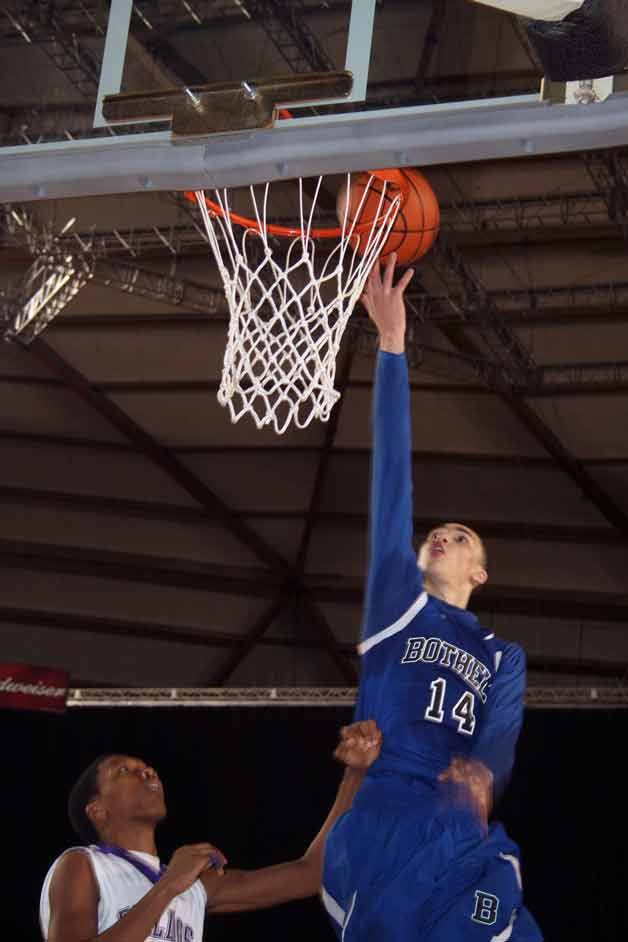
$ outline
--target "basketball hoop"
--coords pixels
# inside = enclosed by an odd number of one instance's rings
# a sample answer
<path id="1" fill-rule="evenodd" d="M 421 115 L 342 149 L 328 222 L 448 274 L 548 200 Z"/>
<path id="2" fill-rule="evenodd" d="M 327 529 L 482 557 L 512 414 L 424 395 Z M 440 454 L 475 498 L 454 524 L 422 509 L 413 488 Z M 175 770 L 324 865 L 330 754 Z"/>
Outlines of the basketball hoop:
<path id="1" fill-rule="evenodd" d="M 341 339 L 370 270 L 385 243 L 406 194 L 406 184 L 399 170 L 372 171 L 352 219 L 347 200 L 339 226 L 316 228 L 314 218 L 323 178 L 319 177 L 312 193 L 305 194 L 303 180 L 298 180 L 299 223 L 293 227 L 272 223 L 266 218 L 271 184 L 263 186 L 260 196 L 249 186 L 251 216 L 240 215 L 231 209 L 229 190 L 215 190 L 212 200 L 202 190 L 184 195 L 198 204 L 224 286 L 230 314 L 228 336 L 218 400 L 230 410 L 232 423 L 249 413 L 259 429 L 272 425 L 278 434 L 283 434 L 291 424 L 303 429 L 315 418 L 326 422 L 339 395 L 334 386 L 336 359 Z M 375 217 L 358 222 L 373 180 L 379 180 Z M 337 243 L 328 254 L 318 250 L 315 239 L 337 239 Z M 347 173 L 347 188 L 351 186 L 351 175 Z"/>

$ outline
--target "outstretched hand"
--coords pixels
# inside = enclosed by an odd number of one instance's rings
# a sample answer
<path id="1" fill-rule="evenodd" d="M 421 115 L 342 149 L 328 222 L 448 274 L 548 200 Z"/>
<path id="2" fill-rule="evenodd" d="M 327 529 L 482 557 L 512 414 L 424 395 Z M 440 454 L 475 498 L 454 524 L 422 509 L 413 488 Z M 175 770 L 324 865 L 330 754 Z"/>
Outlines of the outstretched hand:
<path id="1" fill-rule="evenodd" d="M 467 791 L 470 804 L 477 817 L 486 825 L 492 808 L 493 778 L 489 769 L 482 763 L 476 760 L 459 757 L 454 757 L 447 768 L 438 775 L 439 782 L 449 782 L 462 787 Z"/>
<path id="2" fill-rule="evenodd" d="M 376 261 L 367 279 L 361 300 L 379 333 L 381 350 L 394 353 L 403 353 L 405 346 L 406 313 L 404 299 L 404 292 L 415 272 L 409 268 L 394 286 L 393 282 L 396 260 L 396 254 L 392 252 L 385 265 L 383 277 L 380 268 L 380 263 Z"/>
<path id="3" fill-rule="evenodd" d="M 350 768 L 364 770 L 370 766 L 379 756 L 382 740 L 382 735 L 373 719 L 354 723 L 340 729 L 340 741 L 334 753 L 336 759 Z"/>

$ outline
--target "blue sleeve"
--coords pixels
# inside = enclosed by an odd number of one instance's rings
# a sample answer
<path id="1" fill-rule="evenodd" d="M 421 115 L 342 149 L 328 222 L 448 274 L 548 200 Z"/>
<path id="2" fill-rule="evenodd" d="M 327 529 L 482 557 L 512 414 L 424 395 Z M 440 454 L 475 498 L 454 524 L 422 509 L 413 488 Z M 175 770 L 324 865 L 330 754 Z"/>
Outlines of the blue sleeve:
<path id="1" fill-rule="evenodd" d="M 523 720 L 524 698 L 526 682 L 526 664 L 524 651 L 517 644 L 508 644 L 505 648 L 492 685 L 489 690 L 483 727 L 473 746 L 472 757 L 481 761 L 490 769 L 494 777 L 494 798 L 498 799 L 508 783 L 514 763 L 516 745 Z"/>
<path id="2" fill-rule="evenodd" d="M 377 359 L 373 408 L 373 443 L 369 532 L 369 558 L 362 637 L 365 641 L 369 636 L 394 623 L 409 607 L 421 591 L 422 580 L 412 541 L 413 521 L 412 498 L 412 467 L 409 388 L 406 355 L 380 352 Z"/>

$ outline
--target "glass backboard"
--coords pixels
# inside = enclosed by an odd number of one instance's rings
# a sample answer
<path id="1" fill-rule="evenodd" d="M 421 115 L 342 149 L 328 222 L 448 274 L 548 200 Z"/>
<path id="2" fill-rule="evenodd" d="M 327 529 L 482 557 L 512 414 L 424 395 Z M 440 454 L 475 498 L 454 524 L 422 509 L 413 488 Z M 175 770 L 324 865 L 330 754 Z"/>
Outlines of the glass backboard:
<path id="1" fill-rule="evenodd" d="M 36 6 L 20 0 L 7 0 L 0 18 L 0 76 L 0 196 L 4 202 L 104 193 L 242 184 L 276 178 L 386 166 L 419 165 L 543 153 L 596 146 L 607 130 L 617 146 L 628 142 L 623 76 L 608 88 L 590 88 L 576 98 L 564 83 L 544 82 L 543 67 L 527 32 L 528 19 L 510 11 L 512 2 L 479 3 L 474 0 L 298 0 L 111 0 L 69 0 Z M 132 118 L 113 122 L 103 111 L 103 100 L 121 93 L 146 99 L 168 96 L 198 107 L 198 89 L 214 83 L 232 83 L 254 97 L 257 80 L 350 72 L 352 89 L 339 95 L 314 89 L 311 97 L 286 93 L 283 115 L 273 126 L 238 128 L 236 134 L 203 132 L 203 128 L 172 138 L 172 117 L 163 110 L 136 108 Z M 587 104 L 606 97 L 604 108 L 565 112 L 565 100 Z M 544 0 L 516 0 L 515 7 L 538 3 Z M 581 0 L 552 0 L 576 5 Z"/>

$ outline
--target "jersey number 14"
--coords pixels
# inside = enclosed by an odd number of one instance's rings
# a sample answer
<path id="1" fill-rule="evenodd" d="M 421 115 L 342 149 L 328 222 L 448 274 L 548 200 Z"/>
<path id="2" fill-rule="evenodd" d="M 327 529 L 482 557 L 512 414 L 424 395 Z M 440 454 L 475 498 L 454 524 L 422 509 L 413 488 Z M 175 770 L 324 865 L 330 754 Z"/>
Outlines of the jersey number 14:
<path id="1" fill-rule="evenodd" d="M 475 729 L 476 721 L 474 712 L 475 700 L 473 694 L 469 691 L 465 691 L 456 703 L 451 711 L 451 716 L 457 723 L 459 733 L 466 735 L 472 735 Z M 430 702 L 423 717 L 430 722 L 443 723 L 445 716 L 444 704 L 447 684 L 445 679 L 439 677 L 430 683 L 431 695 Z"/>

